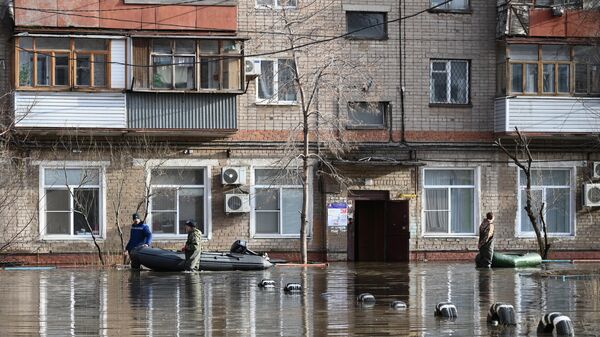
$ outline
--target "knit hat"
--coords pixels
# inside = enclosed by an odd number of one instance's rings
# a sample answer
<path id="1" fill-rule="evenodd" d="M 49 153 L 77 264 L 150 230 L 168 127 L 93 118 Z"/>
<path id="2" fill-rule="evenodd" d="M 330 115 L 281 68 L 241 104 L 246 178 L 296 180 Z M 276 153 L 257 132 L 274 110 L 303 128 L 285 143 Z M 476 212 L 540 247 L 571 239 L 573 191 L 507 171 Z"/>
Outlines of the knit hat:
<path id="1" fill-rule="evenodd" d="M 187 220 L 189 221 L 186 221 L 185 225 L 188 226 L 193 227 L 191 228 L 195 228 L 195 224 L 190 220 Z"/>
<path id="2" fill-rule="evenodd" d="M 132 220 L 140 219 L 140 217 L 138 213 L 133 213 L 132 218 Z"/>

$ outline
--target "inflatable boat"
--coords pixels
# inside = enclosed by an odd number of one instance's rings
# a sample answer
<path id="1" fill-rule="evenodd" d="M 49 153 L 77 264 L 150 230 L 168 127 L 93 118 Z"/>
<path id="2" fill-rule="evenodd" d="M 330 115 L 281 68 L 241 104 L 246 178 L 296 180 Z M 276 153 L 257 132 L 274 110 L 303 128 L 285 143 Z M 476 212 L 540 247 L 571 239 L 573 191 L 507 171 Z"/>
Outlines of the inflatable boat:
<path id="1" fill-rule="evenodd" d="M 200 270 L 216 271 L 237 270 L 263 270 L 269 268 L 274 265 L 268 259 L 249 250 L 245 246 L 245 242 L 239 240 L 234 243 L 230 252 L 202 252 L 200 260 Z M 172 272 L 183 271 L 185 267 L 185 254 L 181 252 L 149 247 L 141 247 L 134 251 L 131 258 L 136 260 L 142 265 L 155 271 L 170 271 Z"/>
<path id="2" fill-rule="evenodd" d="M 542 259 L 540 255 L 536 253 L 516 254 L 505 254 L 494 252 L 492 262 L 492 267 L 499 268 L 531 267 L 539 266 L 542 262 Z"/>

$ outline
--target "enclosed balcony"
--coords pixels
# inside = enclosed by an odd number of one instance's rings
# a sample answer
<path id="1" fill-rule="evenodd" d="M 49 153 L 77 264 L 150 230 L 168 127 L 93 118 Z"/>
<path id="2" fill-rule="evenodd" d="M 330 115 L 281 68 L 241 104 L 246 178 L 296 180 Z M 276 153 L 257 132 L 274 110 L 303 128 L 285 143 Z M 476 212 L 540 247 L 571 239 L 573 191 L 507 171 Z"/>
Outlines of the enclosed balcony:
<path id="1" fill-rule="evenodd" d="M 600 129 L 600 48 L 591 45 L 525 44 L 503 44 L 498 47 L 497 80 L 497 97 L 495 103 L 495 133 L 513 133 L 516 127 L 525 132 L 536 133 L 563 134 L 568 133 L 582 134 L 598 133 Z"/>
<path id="2" fill-rule="evenodd" d="M 577 38 L 600 37 L 600 10 L 600 1 L 596 0 L 519 0 L 515 1 L 507 0 L 497 0 L 497 37 L 548 37 Z"/>

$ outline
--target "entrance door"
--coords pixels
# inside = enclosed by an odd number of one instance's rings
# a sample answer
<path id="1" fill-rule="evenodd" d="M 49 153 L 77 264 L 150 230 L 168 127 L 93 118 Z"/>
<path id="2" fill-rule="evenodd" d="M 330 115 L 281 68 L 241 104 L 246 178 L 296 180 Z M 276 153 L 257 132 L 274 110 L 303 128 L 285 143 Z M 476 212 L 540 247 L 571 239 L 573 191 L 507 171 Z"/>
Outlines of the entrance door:
<path id="1" fill-rule="evenodd" d="M 396 262 L 409 260 L 409 242 L 408 201 L 358 200 L 355 202 L 354 227 L 354 256 L 356 261 L 361 261 Z"/>
<path id="2" fill-rule="evenodd" d="M 385 201 L 360 200 L 356 201 L 355 218 L 355 236 L 356 244 L 355 259 L 358 261 L 385 261 L 385 251 L 383 243 L 385 236 Z"/>
<path id="3" fill-rule="evenodd" d="M 409 261 L 409 241 L 410 237 L 408 215 L 409 214 L 408 201 L 386 201 L 386 236 L 385 241 L 386 253 L 385 257 L 387 261 L 392 262 L 405 261 Z"/>

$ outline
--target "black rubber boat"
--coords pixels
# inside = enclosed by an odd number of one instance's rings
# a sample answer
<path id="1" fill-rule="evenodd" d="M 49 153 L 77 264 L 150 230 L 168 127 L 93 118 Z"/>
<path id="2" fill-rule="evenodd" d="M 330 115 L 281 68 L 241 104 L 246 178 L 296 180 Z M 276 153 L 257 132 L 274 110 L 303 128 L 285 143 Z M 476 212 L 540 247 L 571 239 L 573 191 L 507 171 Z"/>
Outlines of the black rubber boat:
<path id="1" fill-rule="evenodd" d="M 249 250 L 245 246 L 245 242 L 238 240 L 233 245 L 231 251 L 226 253 L 216 252 L 204 252 L 201 254 L 200 265 L 201 270 L 217 271 L 236 270 L 263 270 L 272 267 L 273 265 L 268 258 L 259 255 Z M 143 247 L 136 249 L 131 259 L 135 259 L 143 265 L 155 271 L 183 271 L 185 263 L 185 256 L 183 252 L 179 252 L 157 248 Z"/>

